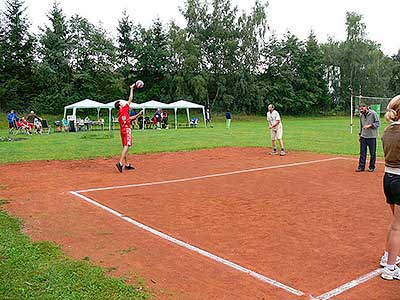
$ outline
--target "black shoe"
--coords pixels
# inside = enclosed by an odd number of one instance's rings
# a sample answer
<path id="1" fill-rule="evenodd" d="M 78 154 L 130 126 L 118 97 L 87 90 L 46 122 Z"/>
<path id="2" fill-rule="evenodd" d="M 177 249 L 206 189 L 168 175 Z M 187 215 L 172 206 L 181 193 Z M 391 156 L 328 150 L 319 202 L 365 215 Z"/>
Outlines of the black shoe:
<path id="1" fill-rule="evenodd" d="M 125 168 L 127 170 L 133 170 L 136 168 L 130 164 L 128 165 L 126 165 Z"/>
<path id="2" fill-rule="evenodd" d="M 120 173 L 122 173 L 123 169 L 123 166 L 118 162 L 116 165 L 117 168 Z"/>
<path id="3" fill-rule="evenodd" d="M 354 171 L 357 172 L 364 172 L 364 169 L 358 168 Z"/>
<path id="4" fill-rule="evenodd" d="M 374 172 L 375 170 L 375 168 L 370 168 L 369 167 L 368 172 Z"/>

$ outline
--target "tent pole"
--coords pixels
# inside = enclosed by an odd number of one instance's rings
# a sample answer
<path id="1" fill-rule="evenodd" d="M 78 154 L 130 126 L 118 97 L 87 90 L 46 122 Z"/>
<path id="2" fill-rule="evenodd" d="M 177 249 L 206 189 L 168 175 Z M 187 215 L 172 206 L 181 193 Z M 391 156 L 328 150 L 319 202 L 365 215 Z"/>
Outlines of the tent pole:
<path id="1" fill-rule="evenodd" d="M 143 108 L 143 114 L 142 118 L 143 116 L 142 121 L 142 130 L 144 130 L 145 118 L 145 108 Z"/>
<path id="2" fill-rule="evenodd" d="M 174 120 L 175 124 L 175 129 L 177 129 L 177 108 L 174 108 L 175 118 Z"/>
<path id="3" fill-rule="evenodd" d="M 111 126 L 112 122 L 111 124 L 112 120 L 112 108 L 109 108 L 109 131 L 111 131 Z"/>
<path id="4" fill-rule="evenodd" d="M 186 108 L 187 117 L 188 123 L 189 125 L 190 123 L 190 119 L 189 108 Z"/>
<path id="5" fill-rule="evenodd" d="M 205 128 L 207 128 L 207 126 L 205 114 L 205 109 L 203 106 L 202 110 L 203 114 L 203 117 Z"/>

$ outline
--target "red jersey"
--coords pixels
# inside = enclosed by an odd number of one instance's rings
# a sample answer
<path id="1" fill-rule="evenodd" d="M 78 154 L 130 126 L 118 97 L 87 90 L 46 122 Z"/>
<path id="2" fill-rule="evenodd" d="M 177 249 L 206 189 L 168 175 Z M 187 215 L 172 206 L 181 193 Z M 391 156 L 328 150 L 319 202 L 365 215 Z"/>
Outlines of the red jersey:
<path id="1" fill-rule="evenodd" d="M 128 104 L 126 104 L 121 108 L 119 109 L 118 114 L 118 118 L 120 125 L 120 130 L 123 131 L 129 128 L 130 130 L 130 121 L 129 110 L 130 108 Z"/>

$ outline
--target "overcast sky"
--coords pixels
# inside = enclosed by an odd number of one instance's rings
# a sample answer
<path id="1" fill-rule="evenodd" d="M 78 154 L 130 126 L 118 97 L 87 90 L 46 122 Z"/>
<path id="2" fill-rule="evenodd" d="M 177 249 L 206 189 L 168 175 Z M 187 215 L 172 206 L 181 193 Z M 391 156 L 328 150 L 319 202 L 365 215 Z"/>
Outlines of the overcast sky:
<path id="1" fill-rule="evenodd" d="M 345 37 L 345 15 L 347 11 L 355 11 L 363 15 L 363 19 L 367 26 L 368 37 L 382 45 L 382 50 L 389 55 L 396 54 L 400 48 L 400 36 L 399 32 L 400 24 L 400 0 L 289 0 L 269 0 L 270 5 L 267 10 L 269 27 L 280 36 L 289 30 L 303 40 L 307 37 L 311 29 L 315 32 L 320 42 L 326 42 L 328 35 L 342 41 Z M 93 23 L 97 24 L 101 22 L 106 30 L 114 34 L 123 10 L 125 9 L 134 21 L 148 27 L 157 16 L 165 23 L 174 19 L 179 25 L 184 26 L 185 22 L 179 12 L 179 7 L 183 5 L 184 0 L 113 0 L 109 1 L 89 0 L 58 0 L 66 15 L 70 16 L 76 13 L 88 19 Z M 53 0 L 25 0 L 27 11 L 35 32 L 38 26 L 42 26 L 47 20 L 46 15 L 52 5 Z M 233 4 L 238 6 L 239 10 L 248 11 L 253 4 L 252 0 L 232 0 Z M 0 9 L 4 9 L 5 0 L 0 0 Z"/>

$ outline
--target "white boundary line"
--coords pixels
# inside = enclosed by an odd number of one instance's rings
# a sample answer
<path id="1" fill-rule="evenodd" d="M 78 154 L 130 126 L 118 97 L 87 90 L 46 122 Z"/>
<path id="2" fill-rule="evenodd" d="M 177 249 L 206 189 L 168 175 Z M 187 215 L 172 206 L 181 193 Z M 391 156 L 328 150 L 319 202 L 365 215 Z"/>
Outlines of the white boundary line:
<path id="1" fill-rule="evenodd" d="M 299 166 L 312 164 L 331 161 L 340 160 L 344 158 L 340 157 L 334 157 L 334 158 L 315 160 L 311 161 L 272 166 L 263 167 L 250 169 L 236 171 L 221 173 L 193 177 L 177 179 L 164 181 L 135 184 L 118 186 L 98 188 L 86 189 L 87 190 L 74 191 L 77 193 L 85 193 L 99 191 L 128 188 L 135 187 L 149 186 L 166 184 L 197 180 L 224 176 L 254 172 L 266 170 L 283 168 Z"/>
<path id="2" fill-rule="evenodd" d="M 247 274 L 257 279 L 295 295 L 300 296 L 304 295 L 304 292 L 298 290 L 277 281 L 260 274 L 235 263 L 206 251 L 184 242 L 154 229 L 132 219 L 124 215 L 119 212 L 112 209 L 76 192 L 69 192 L 72 194 L 91 204 L 92 204 L 116 216 L 133 225 L 149 232 L 163 239 L 178 245 L 191 251 L 195 252 L 212 260 L 216 261 L 232 268 L 236 270 Z"/>
<path id="3" fill-rule="evenodd" d="M 322 300 L 327 300 L 359 285 L 374 278 L 382 273 L 383 269 L 384 268 L 380 268 L 349 282 L 344 284 L 341 286 L 337 288 L 327 292 L 313 299 Z"/>
<path id="4" fill-rule="evenodd" d="M 337 160 L 351 160 L 356 161 L 357 159 L 342 157 L 335 157 L 333 158 L 325 159 L 281 165 L 263 167 L 236 171 L 221 173 L 185 178 L 163 181 L 110 187 L 96 188 L 69 192 L 73 195 L 114 215 L 133 225 L 151 233 L 159 237 L 218 262 L 228 266 L 236 270 L 247 274 L 266 283 L 282 289 L 297 296 L 303 296 L 305 293 L 272 279 L 225 259 L 206 251 L 191 245 L 147 226 L 124 215 L 81 194 L 91 192 L 135 187 L 159 185 L 204 179 L 259 171 L 312 164 Z M 373 278 L 382 273 L 382 268 L 379 268 L 350 282 L 346 283 L 339 287 L 323 294 L 315 298 L 310 295 L 311 299 L 320 300 L 328 300 Z"/>
<path id="5" fill-rule="evenodd" d="M 341 159 L 351 161 L 359 161 L 359 159 L 354 157 L 355 158 L 349 157 L 341 157 Z M 381 160 L 376 160 L 376 164 L 385 164 L 385 161 Z M 367 160 L 366 162 L 368 162 Z"/>

